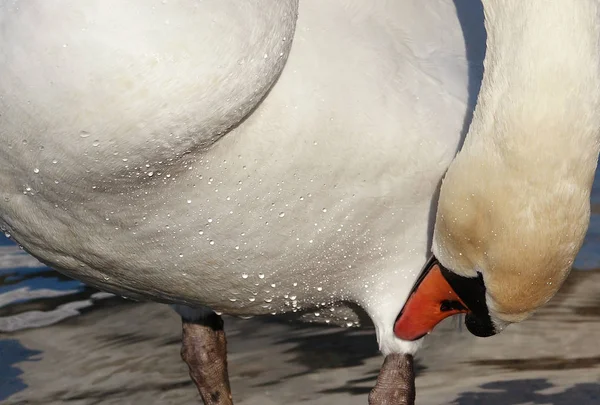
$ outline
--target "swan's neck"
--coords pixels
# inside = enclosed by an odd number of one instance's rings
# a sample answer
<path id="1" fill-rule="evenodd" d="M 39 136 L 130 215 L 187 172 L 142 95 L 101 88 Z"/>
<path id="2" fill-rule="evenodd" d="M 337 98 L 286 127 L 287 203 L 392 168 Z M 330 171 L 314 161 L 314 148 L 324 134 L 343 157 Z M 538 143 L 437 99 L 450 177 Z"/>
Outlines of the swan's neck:
<path id="1" fill-rule="evenodd" d="M 473 120 L 461 151 L 448 170 L 440 195 L 433 250 L 442 263 L 458 273 L 473 276 L 478 269 L 487 277 L 502 273 L 502 280 L 513 300 L 523 307 L 537 305 L 551 296 L 566 274 L 582 242 L 589 219 L 589 195 L 599 152 L 600 104 L 600 47 L 597 3 L 592 0 L 560 1 L 527 0 L 487 0 L 483 2 L 488 37 L 484 76 Z M 519 291 L 519 285 L 542 282 L 550 284 L 537 288 L 535 293 Z M 530 303 L 522 303 L 515 294 L 536 294 L 540 297 L 532 297 Z M 505 308 L 505 312 L 522 310 Z M 513 274 L 514 284 L 507 281 Z"/>
<path id="2" fill-rule="evenodd" d="M 596 0 L 585 0 L 549 2 L 541 0 L 488 0 L 483 2 L 488 36 L 484 78 L 473 122 L 463 149 L 467 153 L 480 153 L 483 148 L 508 164 L 524 166 L 528 173 L 536 173 L 549 181 L 554 180 L 544 173 L 550 169 L 562 170 L 567 160 L 580 169 L 581 164 L 574 164 L 586 157 L 596 159 L 598 151 L 598 136 L 600 84 L 599 57 L 600 50 L 598 17 Z M 590 164 L 585 166 L 590 177 L 594 169 Z"/>

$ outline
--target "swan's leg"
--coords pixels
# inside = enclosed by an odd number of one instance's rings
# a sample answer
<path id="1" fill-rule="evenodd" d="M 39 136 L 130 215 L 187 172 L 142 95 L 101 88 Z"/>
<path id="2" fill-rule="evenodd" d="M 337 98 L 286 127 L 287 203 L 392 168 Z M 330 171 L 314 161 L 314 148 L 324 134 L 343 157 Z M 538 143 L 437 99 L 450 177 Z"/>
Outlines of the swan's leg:
<path id="1" fill-rule="evenodd" d="M 369 395 L 369 405 L 414 405 L 415 401 L 415 377 L 413 365 L 413 356 L 409 354 L 391 354 L 386 357 L 375 386 Z"/>
<path id="2" fill-rule="evenodd" d="M 227 367 L 227 347 L 222 318 L 214 312 L 204 309 L 196 310 L 196 316 L 189 316 L 179 307 L 175 309 L 182 315 L 183 328 L 181 357 L 188 364 L 190 376 L 196 385 L 205 405 L 233 405 Z"/>

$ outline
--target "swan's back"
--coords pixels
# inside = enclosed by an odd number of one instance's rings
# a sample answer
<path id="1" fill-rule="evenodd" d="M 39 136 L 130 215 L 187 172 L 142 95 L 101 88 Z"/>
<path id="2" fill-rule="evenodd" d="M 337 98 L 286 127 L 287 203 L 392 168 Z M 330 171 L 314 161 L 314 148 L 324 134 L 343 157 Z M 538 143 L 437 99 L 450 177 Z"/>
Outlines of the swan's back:
<path id="1" fill-rule="evenodd" d="M 259 1 L 250 3 L 231 1 L 191 1 L 169 2 L 133 0 L 127 1 L 33 1 L 24 2 L 4 2 L 1 7 L 2 76 L 1 81 L 4 138 L 15 148 L 5 159 L 27 159 L 49 169 L 52 160 L 77 161 L 90 172 L 106 172 L 108 166 L 119 167 L 125 158 L 131 166 L 177 158 L 190 151 L 206 149 L 253 109 L 276 80 L 287 58 L 293 36 L 297 14 L 297 1 Z M 32 156 L 29 149 L 44 147 L 44 152 Z"/>

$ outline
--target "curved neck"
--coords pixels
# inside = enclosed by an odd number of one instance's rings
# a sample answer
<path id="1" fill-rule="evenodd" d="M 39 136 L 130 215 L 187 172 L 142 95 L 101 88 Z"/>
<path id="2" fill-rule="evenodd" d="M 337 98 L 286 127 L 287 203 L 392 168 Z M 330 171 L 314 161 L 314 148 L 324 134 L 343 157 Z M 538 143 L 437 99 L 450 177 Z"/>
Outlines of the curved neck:
<path id="1" fill-rule="evenodd" d="M 505 261 L 514 258 L 514 263 L 505 263 L 505 267 L 518 268 L 517 258 L 530 258 L 540 252 L 560 251 L 564 271 L 578 250 L 589 221 L 589 197 L 600 146 L 600 32 L 597 1 L 593 0 L 554 1 L 534 0 L 484 0 L 487 47 L 482 85 L 471 125 L 463 146 L 446 174 L 440 194 L 433 249 L 441 263 L 459 273 L 474 276 L 475 270 L 503 255 Z"/>
<path id="2" fill-rule="evenodd" d="M 487 35 L 487 54 L 484 62 L 485 72 L 473 121 L 463 149 L 464 153 L 486 153 L 487 158 L 495 158 L 516 169 L 526 166 L 528 173 L 540 172 L 540 178 L 549 178 L 543 171 L 564 168 L 565 165 L 556 166 L 559 161 L 597 159 L 600 121 L 600 64 L 598 55 L 600 51 L 597 2 L 593 0 L 582 0 L 549 2 L 541 0 L 483 0 Z M 595 168 L 588 165 L 588 175 L 592 176 Z M 540 164 L 537 170 L 531 166 L 532 160 Z"/>

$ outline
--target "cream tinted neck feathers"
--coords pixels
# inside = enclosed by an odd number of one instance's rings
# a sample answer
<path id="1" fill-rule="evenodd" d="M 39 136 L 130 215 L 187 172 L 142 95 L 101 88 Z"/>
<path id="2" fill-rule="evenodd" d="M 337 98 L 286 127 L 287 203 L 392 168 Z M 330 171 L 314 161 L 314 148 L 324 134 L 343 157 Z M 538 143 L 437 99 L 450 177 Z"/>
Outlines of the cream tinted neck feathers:
<path id="1" fill-rule="evenodd" d="M 492 317 L 505 322 L 520 321 L 553 296 L 567 276 L 581 244 L 589 222 L 589 197 L 599 149 L 600 107 L 599 32 L 597 3 L 593 1 L 557 2 L 511 0 L 483 2 L 488 36 L 484 77 L 472 124 L 461 151 L 448 170 L 441 189 L 433 245 L 434 253 L 443 265 L 460 275 L 474 276 L 481 271 L 487 290 L 487 301 Z"/>

